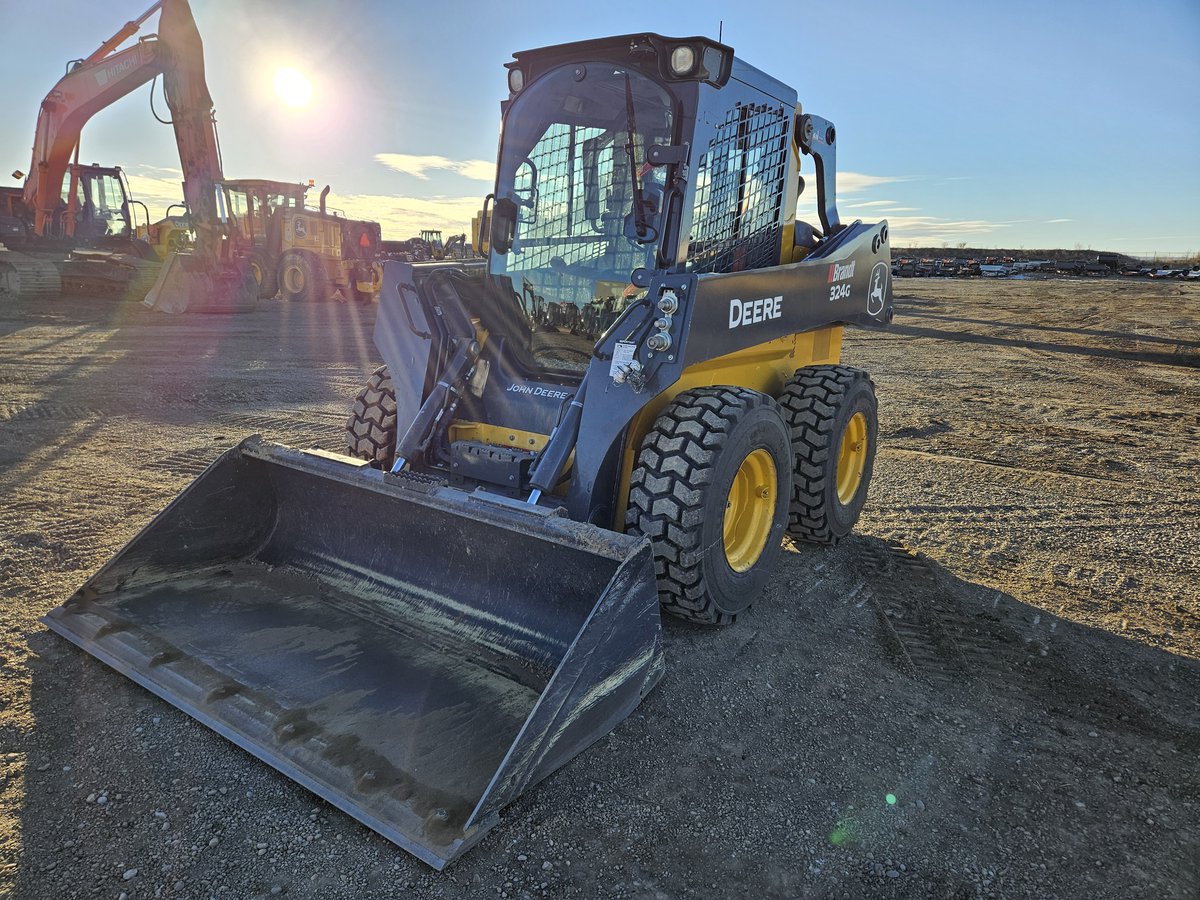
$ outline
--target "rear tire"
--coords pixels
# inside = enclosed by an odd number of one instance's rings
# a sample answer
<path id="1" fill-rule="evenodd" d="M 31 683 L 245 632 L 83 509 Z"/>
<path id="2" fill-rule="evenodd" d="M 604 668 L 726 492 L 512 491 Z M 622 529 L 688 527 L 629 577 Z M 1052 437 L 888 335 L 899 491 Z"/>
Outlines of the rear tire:
<path id="1" fill-rule="evenodd" d="M 290 250 L 283 254 L 278 267 L 278 286 L 286 300 L 294 302 L 306 302 L 323 301 L 329 299 L 331 292 L 329 280 L 324 268 L 318 259 L 308 252 L 297 250 Z"/>
<path id="2" fill-rule="evenodd" d="M 266 250 L 260 248 L 253 251 L 250 257 L 250 268 L 257 284 L 258 298 L 263 299 L 272 299 L 278 292 L 279 276 L 277 267 L 271 263 L 270 257 Z"/>
<path id="3" fill-rule="evenodd" d="M 846 366 L 813 366 L 798 370 L 785 387 L 780 400 L 789 429 L 796 460 L 788 532 L 794 538 L 818 544 L 835 544 L 852 531 L 866 502 L 877 441 L 877 405 L 873 383 L 866 372 Z"/>
<path id="4" fill-rule="evenodd" d="M 793 462 L 787 429 L 774 400 L 763 394 L 740 387 L 715 387 L 684 391 L 663 411 L 643 440 L 632 476 L 626 520 L 626 532 L 648 536 L 653 549 L 660 602 L 666 612 L 694 622 L 729 625 L 757 599 L 778 556 L 787 520 Z"/>
<path id="5" fill-rule="evenodd" d="M 397 411 L 394 387 L 386 365 L 375 370 L 364 388 L 359 392 L 346 425 L 347 454 L 370 461 L 382 467 L 390 467 L 395 450 L 397 425 Z"/>

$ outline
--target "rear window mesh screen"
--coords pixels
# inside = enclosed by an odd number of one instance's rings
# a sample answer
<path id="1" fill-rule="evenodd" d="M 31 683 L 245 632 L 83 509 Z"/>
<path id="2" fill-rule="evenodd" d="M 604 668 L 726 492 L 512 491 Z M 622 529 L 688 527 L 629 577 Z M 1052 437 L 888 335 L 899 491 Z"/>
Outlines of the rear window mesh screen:
<path id="1" fill-rule="evenodd" d="M 778 265 L 781 239 L 781 223 L 787 162 L 788 118 L 785 106 L 763 105 L 740 105 L 730 110 L 698 163 L 694 175 L 696 186 L 692 226 L 685 269 L 697 273 L 725 273 Z"/>

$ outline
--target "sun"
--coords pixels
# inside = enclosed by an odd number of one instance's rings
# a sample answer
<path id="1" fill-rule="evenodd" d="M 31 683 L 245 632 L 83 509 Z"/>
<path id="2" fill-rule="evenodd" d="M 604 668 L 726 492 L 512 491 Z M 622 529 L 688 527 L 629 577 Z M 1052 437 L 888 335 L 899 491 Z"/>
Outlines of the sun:
<path id="1" fill-rule="evenodd" d="M 285 67 L 277 70 L 274 76 L 273 84 L 278 97 L 288 106 L 298 108 L 306 105 L 312 97 L 312 85 L 308 78 L 300 71 L 291 67 Z"/>

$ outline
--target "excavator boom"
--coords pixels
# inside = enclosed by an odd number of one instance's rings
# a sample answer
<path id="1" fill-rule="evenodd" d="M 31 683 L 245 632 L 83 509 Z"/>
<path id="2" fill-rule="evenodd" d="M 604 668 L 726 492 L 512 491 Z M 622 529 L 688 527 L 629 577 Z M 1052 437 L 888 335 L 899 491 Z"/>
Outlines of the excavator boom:
<path id="1" fill-rule="evenodd" d="M 236 257 L 237 243 L 218 207 L 217 192 L 223 176 L 212 98 L 206 84 L 202 40 L 187 0 L 158 0 L 138 18 L 129 22 L 86 58 L 76 62 L 45 98 L 39 113 L 32 160 L 23 195 L 26 207 L 33 211 L 35 235 L 46 236 L 60 207 L 63 180 L 85 124 L 98 112 L 161 74 L 184 178 L 183 191 L 196 237 L 194 250 L 185 257 L 175 254 L 167 260 L 147 298 L 147 304 L 170 312 L 201 306 L 222 311 L 252 307 L 258 295 L 247 262 Z M 148 35 L 124 50 L 117 50 L 155 11 L 160 13 L 157 35 Z"/>
<path id="2" fill-rule="evenodd" d="M 58 82 L 42 102 L 37 121 L 32 161 L 23 194 L 26 206 L 35 212 L 34 229 L 37 235 L 47 234 L 61 199 L 63 181 L 84 126 L 95 114 L 148 82 L 162 72 L 158 42 L 146 40 L 92 63 L 78 65 Z"/>
<path id="3" fill-rule="evenodd" d="M 43 235 L 60 199 L 62 181 L 85 124 L 98 112 L 161 74 L 183 171 L 185 198 L 194 220 L 208 228 L 219 222 L 214 189 L 223 178 L 212 100 L 206 84 L 202 41 L 187 0 L 159 0 L 137 19 L 130 22 L 85 59 L 74 64 L 43 101 L 38 120 L 30 172 L 23 191 L 26 205 L 35 211 L 35 232 Z M 125 50 L 115 50 L 155 12 L 161 11 L 157 36 L 148 36 Z"/>

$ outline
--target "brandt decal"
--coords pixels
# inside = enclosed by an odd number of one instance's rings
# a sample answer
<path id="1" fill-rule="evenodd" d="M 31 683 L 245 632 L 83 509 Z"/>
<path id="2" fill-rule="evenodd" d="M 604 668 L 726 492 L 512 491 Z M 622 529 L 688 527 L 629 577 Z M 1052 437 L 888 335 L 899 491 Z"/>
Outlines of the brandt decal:
<path id="1" fill-rule="evenodd" d="M 829 266 L 828 284 L 830 284 L 829 301 L 835 301 L 850 297 L 851 285 L 848 280 L 853 277 L 856 266 L 856 259 L 843 264 L 834 263 Z"/>

